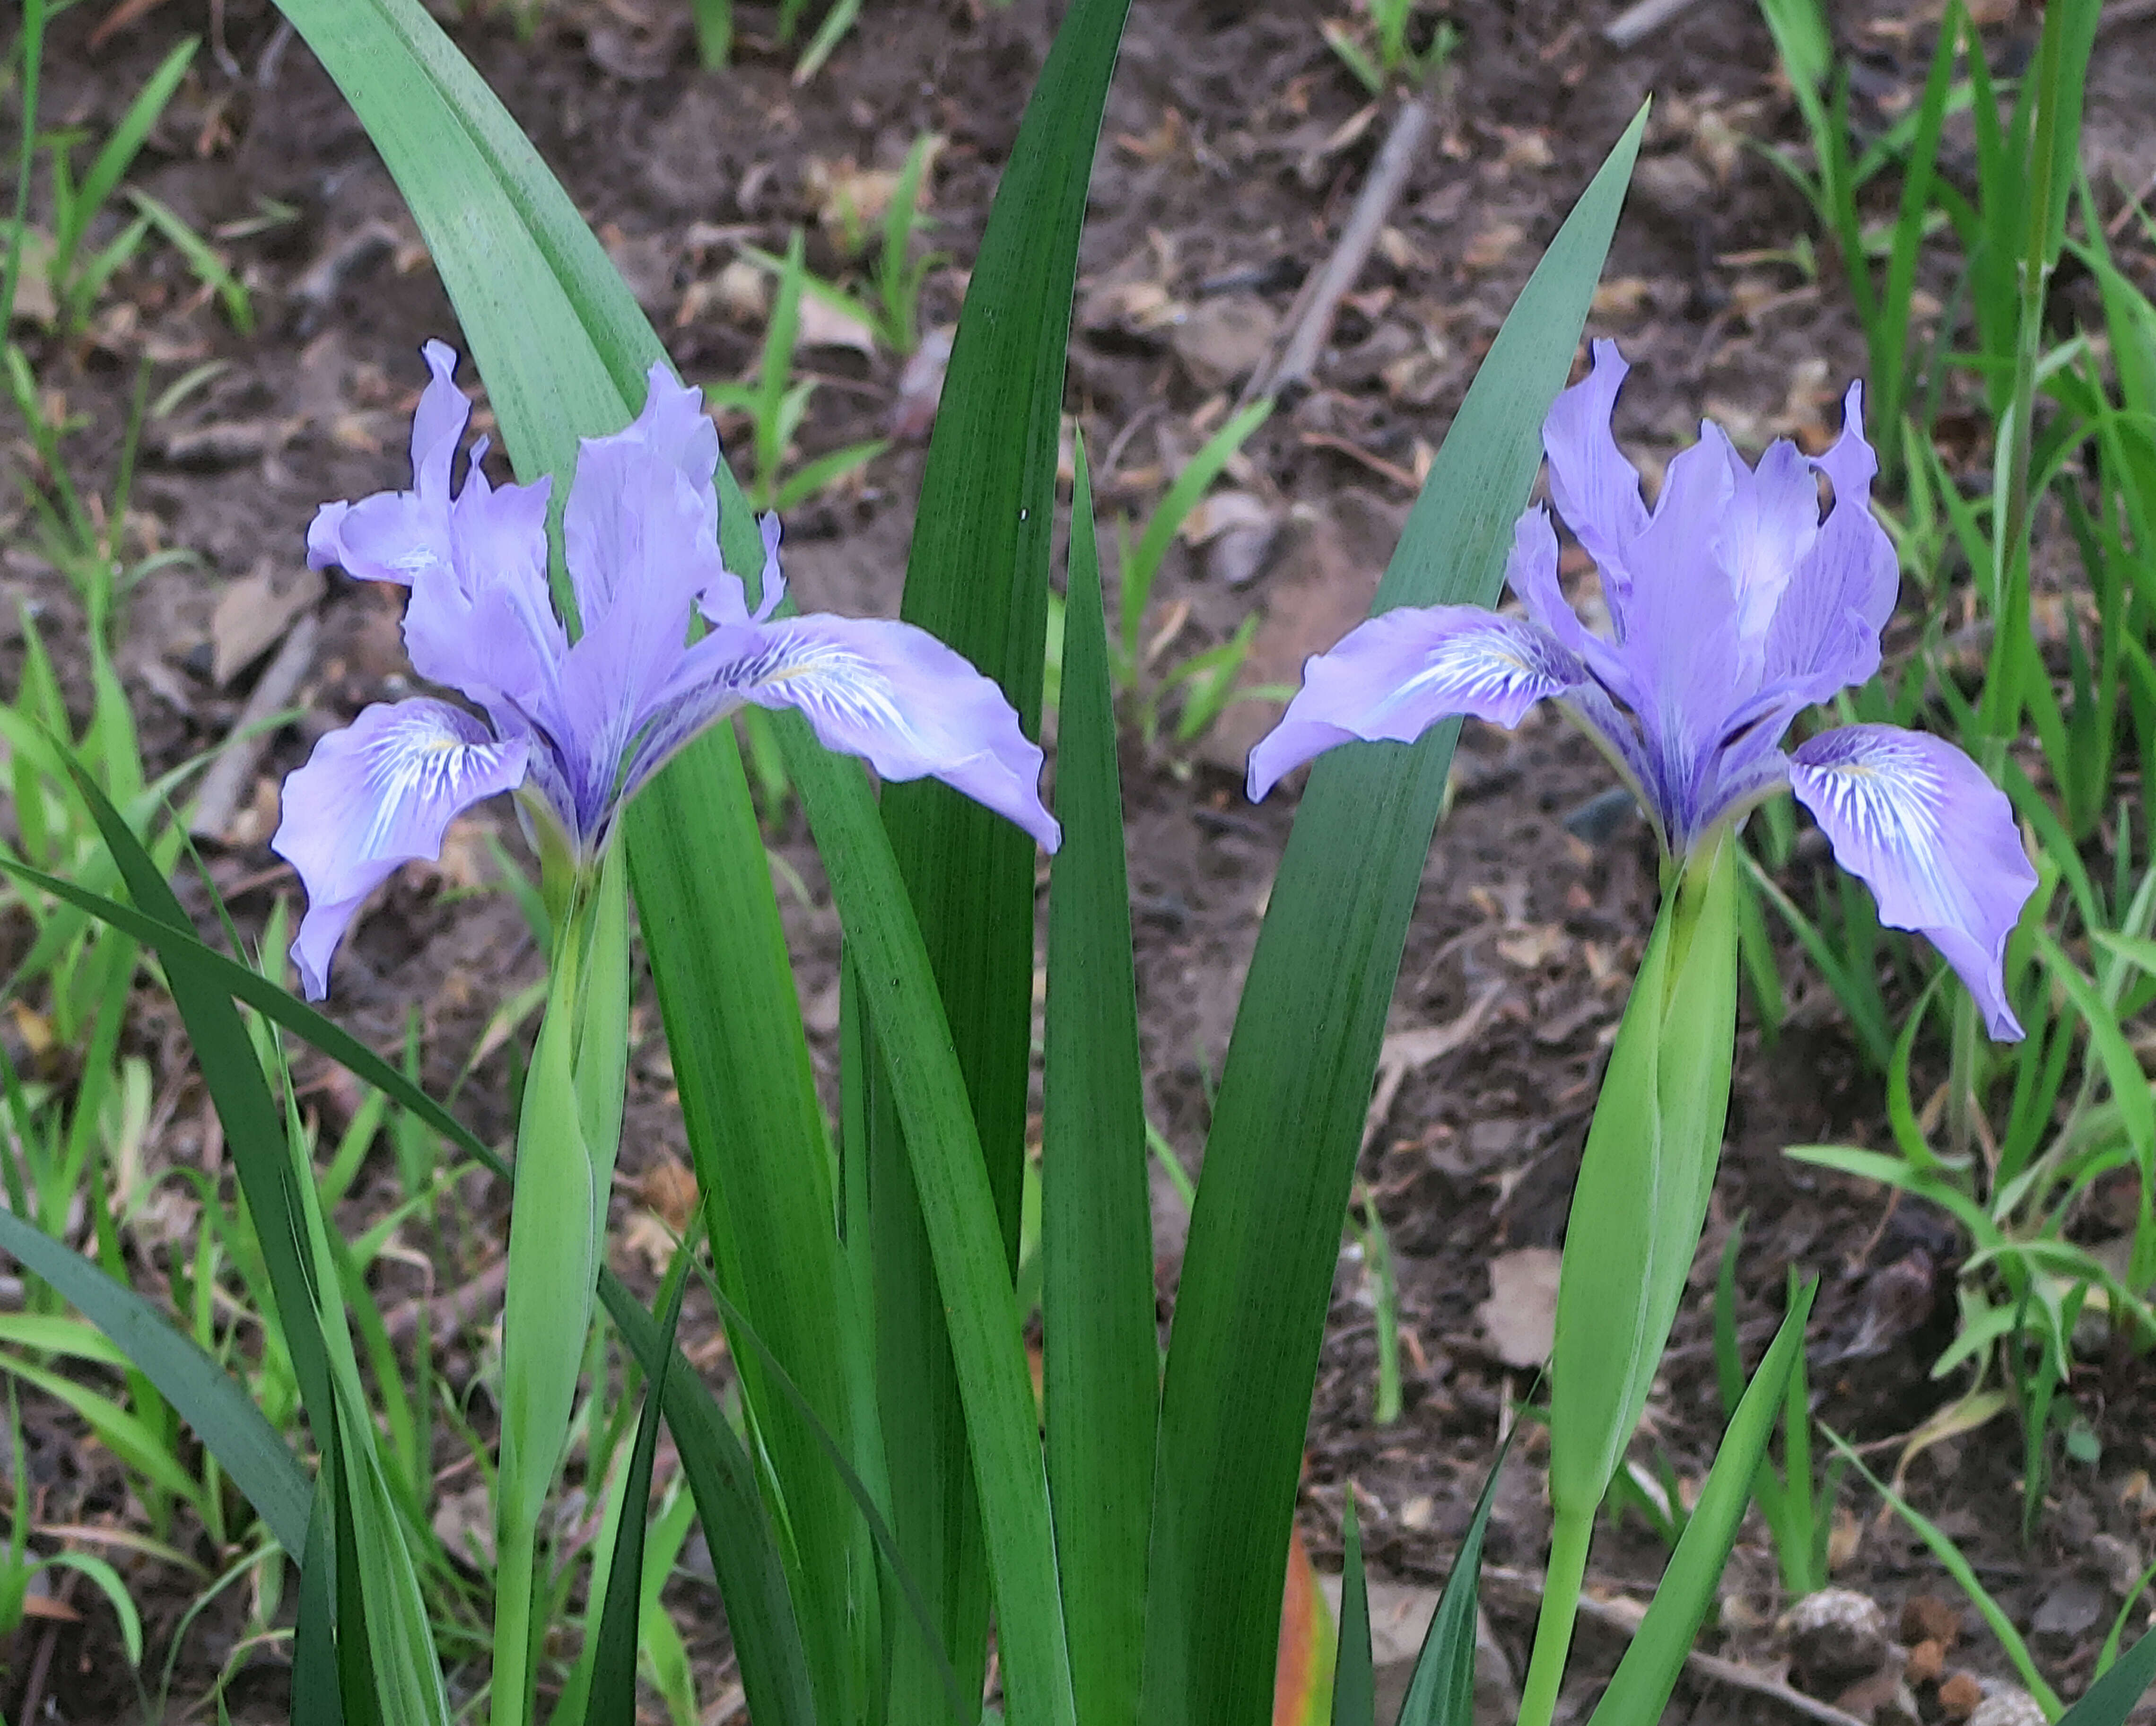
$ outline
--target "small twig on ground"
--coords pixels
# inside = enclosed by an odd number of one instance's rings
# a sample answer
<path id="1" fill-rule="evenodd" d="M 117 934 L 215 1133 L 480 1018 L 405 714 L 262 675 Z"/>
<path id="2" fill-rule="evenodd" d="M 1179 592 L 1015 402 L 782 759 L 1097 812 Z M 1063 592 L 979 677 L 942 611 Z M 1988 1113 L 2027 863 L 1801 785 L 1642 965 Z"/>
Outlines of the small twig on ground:
<path id="1" fill-rule="evenodd" d="M 205 773 L 189 831 L 198 838 L 221 839 L 230 827 L 239 804 L 252 786 L 254 773 L 268 742 L 268 732 L 256 729 L 252 734 L 238 736 Z M 309 612 L 295 623 L 251 693 L 234 726 L 236 734 L 259 726 L 290 703 L 311 665 L 321 629 L 317 614 Z"/>
<path id="2" fill-rule="evenodd" d="M 1257 367 L 1240 395 L 1241 405 L 1307 381 L 1324 349 L 1341 301 L 1353 288 L 1406 184 L 1435 117 L 1435 94 L 1427 89 L 1411 98 L 1399 111 L 1330 256 L 1306 285 L 1293 309 L 1274 359 Z"/>
<path id="3" fill-rule="evenodd" d="M 1697 1676 L 1776 1703 L 1799 1716 L 1825 1726 L 1866 1726 L 1856 1716 L 1794 1688 L 1776 1675 L 1694 1649 L 1687 1653 L 1685 1665 Z M 1578 1603 L 1580 1616 L 1629 1638 L 1636 1634 L 1646 1612 L 1644 1605 L 1627 1599 L 1603 1599 L 1584 1594 Z M 1485 1581 L 1528 1595 L 1539 1603 L 1544 1579 L 1537 1573 L 1485 1564 L 1481 1573 Z"/>
<path id="4" fill-rule="evenodd" d="M 444 1296 L 403 1302 L 383 1316 L 384 1330 L 393 1342 L 404 1342 L 417 1337 L 421 1307 L 428 1310 L 429 1336 L 437 1341 L 468 1326 L 481 1312 L 499 1302 L 506 1282 L 506 1256 L 495 1261 L 469 1282 Z"/>
<path id="5" fill-rule="evenodd" d="M 1697 4 L 1697 0 L 1638 0 L 1604 28 L 1602 33 L 1606 41 L 1620 50 L 1628 50 Z"/>

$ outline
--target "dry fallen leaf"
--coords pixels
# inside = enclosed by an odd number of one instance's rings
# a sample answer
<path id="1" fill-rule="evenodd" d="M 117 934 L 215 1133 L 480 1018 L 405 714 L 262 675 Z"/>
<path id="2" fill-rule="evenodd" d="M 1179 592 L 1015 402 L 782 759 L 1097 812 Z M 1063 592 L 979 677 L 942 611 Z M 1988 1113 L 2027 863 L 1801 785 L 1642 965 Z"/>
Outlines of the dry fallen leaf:
<path id="1" fill-rule="evenodd" d="M 835 348 L 855 350 L 873 361 L 877 349 L 874 334 L 865 323 L 814 295 L 803 295 L 798 306 L 798 344 L 804 348 Z"/>
<path id="2" fill-rule="evenodd" d="M 1513 1249 L 1496 1256 L 1490 1263 L 1491 1294 L 1475 1309 L 1497 1358 L 1506 1365 L 1524 1371 L 1539 1368 L 1548 1359 L 1553 1346 L 1554 1326 L 1562 1254 L 1546 1246 Z"/>
<path id="3" fill-rule="evenodd" d="M 1485 229 L 1469 242 L 1461 253 L 1461 262 L 1469 270 L 1478 273 L 1491 270 L 1503 264 L 1527 239 L 1526 229 L 1520 224 L 1503 222 Z"/>
<path id="4" fill-rule="evenodd" d="M 1404 1077 L 1467 1043 L 1477 1032 L 1503 991 L 1503 984 L 1492 984 L 1455 1020 L 1443 1025 L 1417 1027 L 1392 1033 L 1383 1039 L 1378 1057 L 1376 1090 L 1366 1118 L 1363 1143 L 1365 1148 L 1385 1121 Z"/>
<path id="5" fill-rule="evenodd" d="M 248 575 L 228 585 L 219 598 L 212 619 L 213 677 L 219 686 L 226 685 L 282 639 L 292 623 L 320 599 L 326 583 L 321 573 L 267 556 L 258 562 Z"/>

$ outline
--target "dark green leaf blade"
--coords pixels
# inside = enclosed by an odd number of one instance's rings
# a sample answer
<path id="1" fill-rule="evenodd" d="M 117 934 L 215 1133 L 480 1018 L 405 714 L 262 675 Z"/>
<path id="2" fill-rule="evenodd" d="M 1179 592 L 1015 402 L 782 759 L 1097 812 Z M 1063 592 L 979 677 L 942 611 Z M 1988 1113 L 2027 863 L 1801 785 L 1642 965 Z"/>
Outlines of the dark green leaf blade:
<path id="1" fill-rule="evenodd" d="M 1094 152 L 1129 0 L 1076 0 L 1065 12 L 1001 176 L 962 310 L 922 478 L 901 615 L 946 641 L 1003 686 L 1029 734 L 1038 734 L 1060 416 L 1078 246 Z M 886 788 L 882 809 L 899 872 L 913 905 L 968 1095 L 1009 1271 L 1016 1266 L 1029 1071 L 1035 852 L 1029 836 L 947 787 L 924 780 Z M 988 1603 L 974 1485 L 961 1458 L 968 1439 L 942 1316 L 952 1292 L 937 1289 L 891 1107 L 870 1111 L 879 1363 L 893 1513 L 902 1549 L 932 1591 L 946 1645 L 969 1686 L 981 1675 Z M 928 1698 L 912 1636 L 900 1634 L 894 1700 L 906 1720 L 915 1693 Z"/>
<path id="2" fill-rule="evenodd" d="M 609 1270 L 600 1272 L 598 1297 L 649 1379 L 664 1374 L 662 1406 L 696 1502 L 733 1634 L 743 1690 L 753 1718 L 780 1726 L 817 1726 L 806 1654 L 769 1514 L 759 1494 L 754 1467 L 709 1391 L 686 1362 L 663 1350 L 660 1324 Z"/>
<path id="3" fill-rule="evenodd" d="M 667 1381 L 676 1351 L 675 1343 L 691 1247 L 679 1246 L 664 1290 L 665 1312 L 660 1323 L 655 1373 L 650 1375 L 626 1478 L 600 1625 L 586 1718 L 589 1726 L 634 1726 L 644 1549 L 651 1481 Z"/>
<path id="4" fill-rule="evenodd" d="M 1480 1564 L 1500 1474 L 1508 1455 L 1517 1423 L 1494 1458 L 1426 1634 L 1397 1726 L 1472 1726 L 1479 1614 Z"/>
<path id="5" fill-rule="evenodd" d="M 2156 1682 L 2156 1628 L 2146 1632 L 2061 1718 L 2057 1726 L 2123 1726 L 2130 1713 Z"/>
<path id="6" fill-rule="evenodd" d="M 1077 449 L 1058 741 L 1057 792 L 1065 837 L 1051 875 L 1045 1050 L 1041 1210 L 1043 1359 L 1047 1459 L 1078 1717 L 1085 1723 L 1134 1720 L 1141 1678 L 1152 1442 L 1158 1417 L 1158 1364 L 1147 1144 L 1114 708 L 1088 465 L 1082 442 Z"/>
<path id="7" fill-rule="evenodd" d="M 217 1362 L 129 1287 L 5 1209 L 0 1207 L 0 1248 L 49 1283 L 89 1319 L 146 1376 L 198 1436 L 288 1554 L 298 1561 L 306 1550 L 312 1489 L 295 1456 L 239 1384 Z"/>
<path id="8" fill-rule="evenodd" d="M 1354 1491 L 1351 1482 L 1345 1497 L 1341 1610 L 1330 1720 L 1332 1726 L 1376 1726 L 1375 1682 L 1367 1585 Z"/>
<path id="9" fill-rule="evenodd" d="M 1158 1726 L 1246 1722 L 1261 1717 L 1271 1684 L 1286 1533 L 1340 1227 L 1389 999 L 1457 732 L 1454 722 L 1411 746 L 1360 746 L 1327 755 L 1312 770 L 1251 965 L 1216 1107 L 1183 1276 L 1164 1391 L 1148 1612 L 1145 1717 Z M 1463 403 L 1380 588 L 1375 608 L 1494 598 L 1512 530 L 1538 468 L 1541 419 L 1566 378 L 1640 141 L 1643 111 L 1581 198 L 1509 315 Z"/>
<path id="10" fill-rule="evenodd" d="M 311 1423 L 328 1419 L 330 1379 L 312 1277 L 302 1259 L 303 1225 L 283 1120 L 238 1009 L 217 976 L 177 944 L 165 962 L 167 981 L 221 1123 L 270 1276 L 276 1311 L 265 1316 L 279 1324 L 298 1380 L 303 1405 Z M 69 755 L 69 768 L 136 904 L 149 917 L 192 935 L 192 926 L 158 867 L 96 783 Z"/>

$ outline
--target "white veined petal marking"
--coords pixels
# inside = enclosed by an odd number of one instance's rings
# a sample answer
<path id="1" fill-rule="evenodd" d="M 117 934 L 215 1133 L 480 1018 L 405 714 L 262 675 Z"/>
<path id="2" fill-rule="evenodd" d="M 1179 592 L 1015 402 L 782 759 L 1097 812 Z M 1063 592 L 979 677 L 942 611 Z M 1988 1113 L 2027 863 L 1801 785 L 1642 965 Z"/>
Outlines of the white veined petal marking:
<path id="1" fill-rule="evenodd" d="M 1869 759 L 1813 759 L 1800 764 L 1815 795 L 1830 805 L 1835 815 L 1883 854 L 1897 859 L 1911 876 L 1920 880 L 1938 906 L 1958 905 L 1964 896 L 1960 882 L 1944 867 L 1946 848 L 1938 814 L 1947 790 L 1941 775 L 1922 753 L 1873 740 Z"/>
<path id="2" fill-rule="evenodd" d="M 820 715 L 845 729 L 874 731 L 918 747 L 921 739 L 895 701 L 888 681 L 868 659 L 840 643 L 783 635 L 730 669 L 726 681 L 744 690 L 786 688 L 788 703 L 812 716 Z"/>
<path id="3" fill-rule="evenodd" d="M 1386 695 L 1376 711 L 1389 711 L 1429 691 L 1440 691 L 1466 705 L 1496 705 L 1519 700 L 1531 702 L 1556 692 L 1572 681 L 1553 665 L 1540 639 L 1502 626 L 1512 619 L 1497 619 L 1500 627 L 1463 630 L 1445 635 L 1429 649 L 1422 668 Z"/>
<path id="4" fill-rule="evenodd" d="M 500 754 L 501 744 L 465 736 L 438 712 L 429 711 L 382 731 L 367 745 L 365 781 L 372 797 L 373 812 L 360 845 L 362 855 L 385 855 L 392 835 L 400 829 L 414 804 L 437 804 L 455 798 L 459 785 L 477 768 L 490 764 Z"/>

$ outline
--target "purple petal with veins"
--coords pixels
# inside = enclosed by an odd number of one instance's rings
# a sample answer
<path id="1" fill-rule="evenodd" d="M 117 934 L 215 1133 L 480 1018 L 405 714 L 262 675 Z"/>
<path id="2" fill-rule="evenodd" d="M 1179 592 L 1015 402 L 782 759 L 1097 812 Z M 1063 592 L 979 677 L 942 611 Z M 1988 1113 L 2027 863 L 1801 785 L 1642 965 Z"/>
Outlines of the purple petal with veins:
<path id="1" fill-rule="evenodd" d="M 1925 934 L 1955 969 L 1984 1010 L 1990 1036 L 2016 1040 L 2023 1033 L 2004 994 L 2003 963 L 2006 942 L 2036 883 L 2008 799 L 1964 753 L 1938 738 L 1890 726 L 1866 724 L 1827 731 L 1797 747 L 1790 763 L 1791 789 L 1825 832 L 1841 865 L 1871 885 L 1884 924 Z"/>
<path id="2" fill-rule="evenodd" d="M 363 901 L 403 862 L 438 858 L 449 823 L 475 803 L 516 787 L 524 778 L 527 745 L 523 738 L 496 739 L 478 718 L 444 701 L 423 698 L 367 707 L 350 726 L 322 737 L 307 763 L 285 781 L 280 824 L 271 841 L 272 850 L 294 865 L 307 891 L 308 907 L 291 951 L 311 1000 L 326 994 L 330 959 Z"/>

